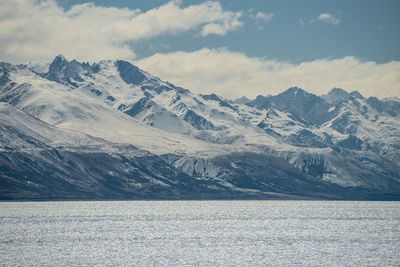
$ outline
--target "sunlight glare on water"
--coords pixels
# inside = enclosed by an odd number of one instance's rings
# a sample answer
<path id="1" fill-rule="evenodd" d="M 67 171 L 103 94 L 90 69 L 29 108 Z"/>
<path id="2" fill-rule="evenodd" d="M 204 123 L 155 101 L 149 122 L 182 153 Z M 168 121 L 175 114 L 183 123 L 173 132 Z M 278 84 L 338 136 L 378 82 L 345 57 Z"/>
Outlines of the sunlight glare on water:
<path id="1" fill-rule="evenodd" d="M 228 266 L 297 265 L 315 266 L 338 265 L 354 266 L 377 265 L 400 266 L 399 250 L 400 246 L 400 202 L 340 202 L 296 201 L 137 201 L 111 202 L 101 201 L 98 202 L 0 202 L 0 265 L 12 266 L 17 265 L 33 265 L 37 266 L 58 265 L 90 265 L 181 266 L 193 265 L 204 266 L 211 265 Z"/>

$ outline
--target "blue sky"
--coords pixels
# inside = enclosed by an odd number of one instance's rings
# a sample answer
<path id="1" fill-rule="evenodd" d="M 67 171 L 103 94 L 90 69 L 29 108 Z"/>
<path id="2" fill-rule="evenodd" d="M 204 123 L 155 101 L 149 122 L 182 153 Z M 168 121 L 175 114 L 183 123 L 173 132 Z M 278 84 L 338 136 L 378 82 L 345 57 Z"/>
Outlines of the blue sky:
<path id="1" fill-rule="evenodd" d="M 161 1 L 153 0 L 139 1 L 117 0 L 110 1 L 46 0 L 3 0 L 0 4 L 0 60 L 14 63 L 47 62 L 60 53 L 71 59 L 93 62 L 103 59 L 126 59 L 155 75 L 197 92 L 215 92 L 227 97 L 266 95 L 280 92 L 291 86 L 299 86 L 311 92 L 322 95 L 334 87 L 341 87 L 348 91 L 357 90 L 366 96 L 372 95 L 381 97 L 400 96 L 400 0 L 359 0 L 343 1 L 312 0 L 302 1 L 289 0 L 259 1 L 229 0 L 213 1 L 185 0 Z"/>
<path id="2" fill-rule="evenodd" d="M 325 57 L 336 58 L 347 56 L 352 56 L 381 63 L 400 59 L 400 0 L 309 0 L 305 1 L 287 0 L 275 0 L 271 1 L 263 0 L 255 1 L 235 0 L 219 1 L 224 9 L 236 12 L 243 12 L 242 19 L 244 23 L 242 27 L 223 36 L 211 35 L 200 37 L 193 32 L 173 35 L 164 35 L 134 43 L 132 47 L 138 57 L 146 57 L 158 52 L 169 52 L 178 50 L 191 51 L 207 47 L 227 47 L 231 50 L 242 52 L 249 56 L 264 57 L 295 62 L 307 61 Z M 145 11 L 155 8 L 167 2 L 154 0 L 142 1 L 115 0 L 113 1 L 93 1 L 96 5 L 125 7 L 132 9 L 138 8 Z M 269 22 L 258 21 L 250 16 L 258 12 L 274 15 Z M 337 25 L 317 19 L 319 15 L 324 13 L 330 14 L 340 21 Z M 67 9 L 83 1 L 58 0 L 60 4 Z M 181 7 L 202 3 L 205 1 L 182 1 Z"/>

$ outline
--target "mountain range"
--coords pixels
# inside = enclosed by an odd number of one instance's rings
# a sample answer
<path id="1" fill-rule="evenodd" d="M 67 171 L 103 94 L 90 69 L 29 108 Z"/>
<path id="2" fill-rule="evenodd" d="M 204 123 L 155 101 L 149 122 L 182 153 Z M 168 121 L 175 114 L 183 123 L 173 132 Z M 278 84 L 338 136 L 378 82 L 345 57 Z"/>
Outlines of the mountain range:
<path id="1" fill-rule="evenodd" d="M 45 70 L 33 65 L 16 65 L 0 62 L 0 199 L 313 199 L 400 200 L 400 102 L 398 98 L 379 99 L 375 97 L 366 98 L 356 91 L 350 92 L 337 88 L 322 96 L 315 95 L 295 86 L 277 95 L 258 96 L 255 100 L 244 98 L 233 100 L 213 94 L 195 94 L 189 90 L 160 79 L 126 61 L 101 61 L 93 64 L 69 61 L 59 54 Z"/>

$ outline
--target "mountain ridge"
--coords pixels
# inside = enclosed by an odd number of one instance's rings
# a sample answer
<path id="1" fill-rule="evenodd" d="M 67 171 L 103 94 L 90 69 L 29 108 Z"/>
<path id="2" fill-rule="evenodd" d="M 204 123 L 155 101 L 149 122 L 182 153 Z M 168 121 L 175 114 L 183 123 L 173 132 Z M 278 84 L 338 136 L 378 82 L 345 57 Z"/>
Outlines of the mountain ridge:
<path id="1" fill-rule="evenodd" d="M 214 94 L 206 95 L 196 94 L 155 77 L 126 61 L 102 61 L 92 64 L 69 61 L 60 55 L 55 58 L 45 73 L 38 73 L 26 65 L 15 65 L 0 62 L 0 102 L 9 103 L 2 106 L 3 117 L 0 121 L 5 136 L 23 136 L 27 142 L 31 138 L 32 152 L 42 145 L 36 142 L 35 133 L 26 130 L 23 119 L 18 127 L 10 128 L 12 124 L 5 111 L 14 109 L 38 120 L 34 125 L 43 123 L 55 128 L 47 131 L 63 133 L 65 141 L 58 140 L 48 149 L 62 152 L 75 146 L 73 153 L 79 163 L 89 150 L 91 156 L 101 152 L 103 158 L 116 157 L 117 161 L 109 160 L 117 166 L 128 166 L 120 163 L 125 156 L 109 147 L 132 147 L 131 154 L 139 154 L 127 162 L 133 166 L 145 157 L 141 150 L 159 159 L 163 168 L 172 168 L 190 180 L 193 191 L 188 187 L 173 187 L 175 177 L 165 178 L 161 171 L 152 171 L 153 179 L 144 179 L 151 165 L 141 165 L 144 170 L 124 175 L 122 170 L 113 170 L 115 176 L 102 169 L 101 177 L 107 176 L 108 185 L 104 183 L 109 199 L 114 193 L 117 198 L 158 198 L 154 192 L 140 192 L 137 185 L 139 180 L 151 188 L 162 179 L 164 200 L 171 192 L 171 199 L 251 198 L 255 199 L 278 198 L 367 199 L 400 199 L 400 168 L 397 162 L 400 158 L 400 101 L 389 99 L 365 98 L 356 91 L 349 93 L 341 89 L 334 88 L 327 95 L 317 96 L 297 87 L 293 87 L 275 96 L 259 96 L 253 100 L 243 98 L 237 101 L 230 100 Z M 21 167 L 22 162 L 13 166 L 0 163 L 1 179 L 21 184 L 28 170 Z M 3 160 L 19 153 L 21 158 L 42 164 L 39 155 L 16 147 L 8 150 L 10 139 L 5 137 L 1 141 Z M 131 193 L 119 194 L 109 188 L 116 181 L 121 181 L 121 176 L 131 180 L 132 189 L 124 182 L 124 190 Z M 68 165 L 71 172 L 69 179 L 91 177 L 89 167 L 78 170 Z M 5 171 L 9 169 L 22 169 L 17 180 Z M 0 193 L 1 198 L 23 198 L 16 188 L 14 195 Z M 66 140 L 80 132 L 87 143 L 83 145 L 74 138 Z M 92 160 L 92 166 L 98 170 L 99 163 Z M 36 166 L 37 176 L 44 170 Z M 86 189 L 92 197 L 97 193 Z M 12 185 L 1 186 L 3 191 Z M 45 160 L 51 165 L 51 156 Z M 13 157 L 13 162 L 19 162 L 18 158 Z M 42 198 L 50 198 L 48 192 Z M 69 173 L 63 172 L 64 179 Z M 85 152 L 78 147 L 86 147 Z"/>

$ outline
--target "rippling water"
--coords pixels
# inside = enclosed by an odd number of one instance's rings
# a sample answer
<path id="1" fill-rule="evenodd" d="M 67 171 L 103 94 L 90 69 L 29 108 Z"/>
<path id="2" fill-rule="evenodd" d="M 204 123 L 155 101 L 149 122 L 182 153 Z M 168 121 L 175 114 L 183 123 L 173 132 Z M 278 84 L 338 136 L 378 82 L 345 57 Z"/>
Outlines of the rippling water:
<path id="1" fill-rule="evenodd" d="M 297 265 L 362 265 L 400 265 L 400 202 L 324 202 L 302 201 L 133 201 L 124 202 L 44 202 L 0 203 L 0 265 L 30 265 L 34 266 L 53 265 L 88 265 L 185 266 L 189 265 L 206 266 L 215 265 L 226 266 Z"/>

